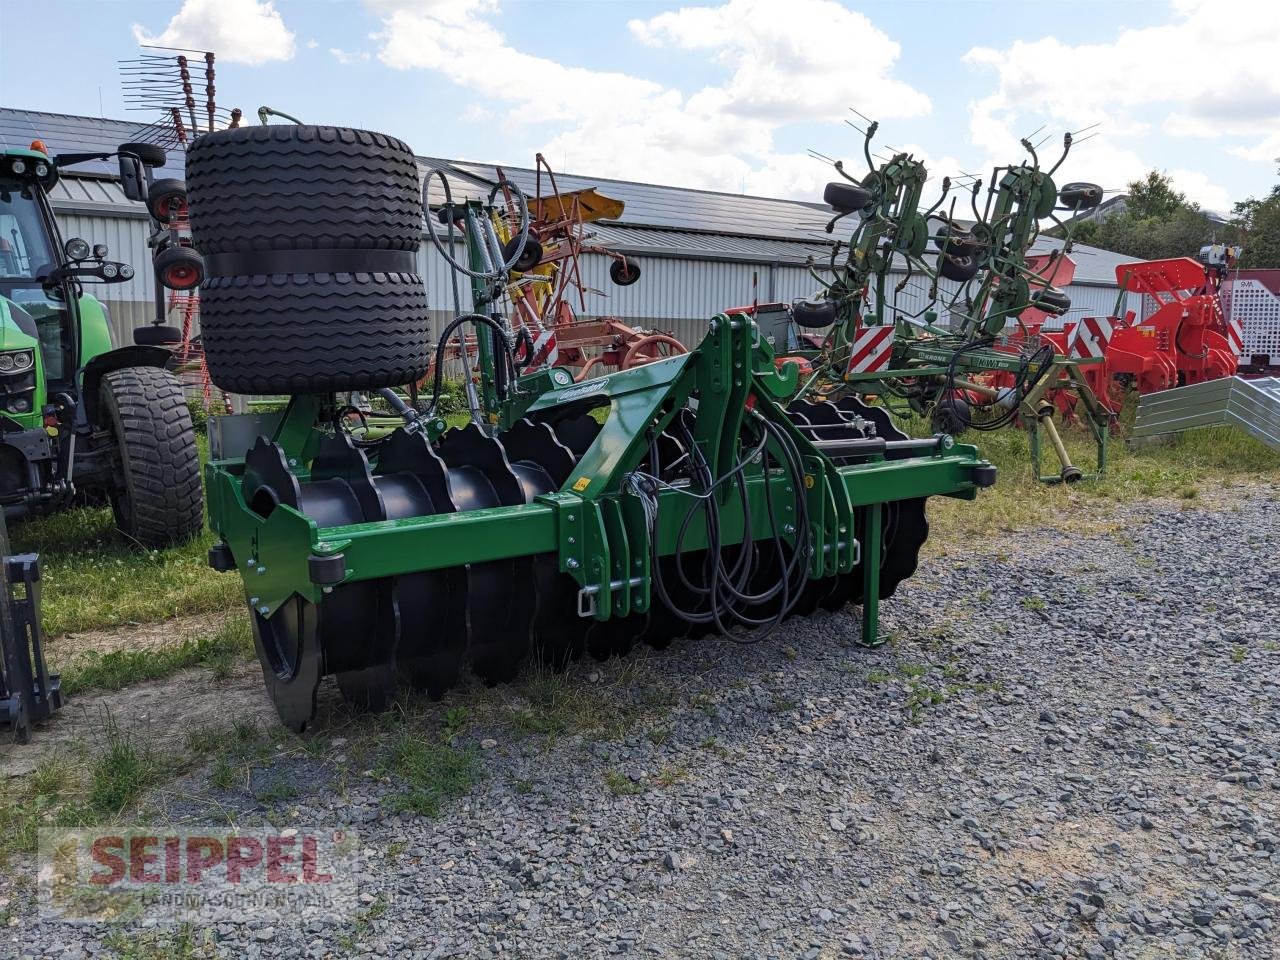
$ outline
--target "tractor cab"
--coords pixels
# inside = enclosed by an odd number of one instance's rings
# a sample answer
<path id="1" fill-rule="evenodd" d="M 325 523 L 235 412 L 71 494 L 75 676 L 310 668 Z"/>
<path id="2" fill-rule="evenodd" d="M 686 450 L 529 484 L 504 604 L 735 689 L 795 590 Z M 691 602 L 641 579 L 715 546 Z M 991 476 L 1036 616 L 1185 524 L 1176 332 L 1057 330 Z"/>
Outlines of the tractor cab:
<path id="1" fill-rule="evenodd" d="M 165 403 L 162 418 L 186 417 L 186 425 L 157 423 L 151 436 L 136 436 L 135 423 L 118 417 L 122 403 L 160 404 L 168 395 L 182 401 L 181 385 L 166 368 L 172 354 L 163 346 L 178 339 L 178 332 L 163 325 L 163 292 L 169 274 L 162 274 L 158 257 L 178 246 L 167 213 L 186 201 L 181 181 L 155 181 L 149 171 L 165 162 L 165 151 L 151 143 L 125 144 L 113 154 L 51 155 L 38 139 L 27 149 L 0 151 L 0 504 L 10 519 L 70 506 L 78 493 L 103 494 L 111 501 L 122 529 L 139 541 L 161 544 L 196 533 L 200 527 L 198 479 L 194 496 L 186 489 L 174 510 L 153 518 L 133 501 L 152 492 L 141 488 L 142 447 L 162 442 L 170 426 L 189 433 L 190 415 Z M 62 168 L 78 162 L 118 156 L 127 194 L 138 200 L 163 200 L 164 224 L 149 201 L 153 222 L 151 245 L 157 252 L 157 310 L 155 322 L 136 331 L 134 345 L 113 345 L 106 306 L 87 290 L 93 285 L 127 282 L 136 274 L 131 265 L 108 259 L 108 247 L 76 237 L 63 241 L 48 197 Z M 184 246 L 176 254 L 188 280 L 203 276 L 197 253 Z M 178 453 L 196 475 L 198 460 L 193 434 Z"/>

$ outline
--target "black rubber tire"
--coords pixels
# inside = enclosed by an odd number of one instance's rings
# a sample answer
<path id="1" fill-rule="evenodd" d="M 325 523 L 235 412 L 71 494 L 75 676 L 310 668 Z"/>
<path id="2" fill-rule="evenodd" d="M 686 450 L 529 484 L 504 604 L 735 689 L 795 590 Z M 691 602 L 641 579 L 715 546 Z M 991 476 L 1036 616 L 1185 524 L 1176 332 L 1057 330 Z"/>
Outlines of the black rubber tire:
<path id="1" fill-rule="evenodd" d="M 182 179 L 165 178 L 154 181 L 148 190 L 146 205 L 152 217 L 160 223 L 167 223 L 172 213 L 174 199 L 181 199 L 180 212 L 185 213 L 188 204 L 186 183 Z"/>
<path id="2" fill-rule="evenodd" d="M 938 272 L 943 278 L 957 282 L 963 283 L 973 278 L 979 270 L 979 263 L 971 256 L 956 256 L 943 253 L 938 256 Z"/>
<path id="3" fill-rule="evenodd" d="M 834 323 L 836 319 L 836 305 L 834 301 L 828 300 L 818 300 L 798 299 L 792 302 L 791 313 L 791 318 L 797 326 L 809 329 L 815 329 L 827 327 Z"/>
<path id="4" fill-rule="evenodd" d="M 931 428 L 935 432 L 945 433 L 955 437 L 961 436 L 972 424 L 972 415 L 969 403 L 961 396 L 942 397 L 934 407 L 930 417 Z"/>
<path id="5" fill-rule="evenodd" d="M 1102 201 L 1104 192 L 1102 187 L 1096 183 L 1084 182 L 1073 182 L 1065 185 L 1059 190 L 1058 199 L 1064 208 L 1074 211 L 1081 211 L 1096 208 Z"/>
<path id="6" fill-rule="evenodd" d="M 423 279 L 415 274 L 333 274 L 208 278 L 200 290 L 202 339 L 211 380 L 223 390 L 239 393 L 268 394 L 361 390 L 400 385 L 421 379 L 428 367 L 428 307 Z"/>
<path id="7" fill-rule="evenodd" d="M 536 267 L 543 257 L 543 246 L 535 239 L 529 236 L 519 258 L 514 263 L 511 269 L 517 272 L 526 272 Z M 519 240 L 518 236 L 510 239 L 502 247 L 502 256 L 504 262 L 510 261 Z"/>
<path id="8" fill-rule="evenodd" d="M 128 367 L 105 373 L 101 383 L 101 407 L 104 424 L 114 436 L 119 456 L 109 497 L 118 527 L 126 536 L 150 549 L 167 547 L 191 539 L 203 530 L 204 518 L 199 456 L 194 430 L 180 381 L 171 373 L 159 367 Z"/>
<path id="9" fill-rule="evenodd" d="M 1033 290 L 1028 305 L 1055 317 L 1065 315 L 1071 309 L 1071 299 L 1064 291 L 1052 286 L 1041 288 Z"/>
<path id="10" fill-rule="evenodd" d="M 183 246 L 173 246 L 160 251 L 155 258 L 153 265 L 158 282 L 167 289 L 178 291 L 194 291 L 205 281 L 205 271 L 203 257 L 193 249 Z M 177 285 L 168 274 L 175 271 L 181 275 L 184 282 Z"/>
<path id="11" fill-rule="evenodd" d="M 149 324 L 134 329 L 133 334 L 134 343 L 138 345 L 170 346 L 181 343 L 182 337 L 181 330 L 173 326 Z"/>
<path id="12" fill-rule="evenodd" d="M 639 279 L 641 272 L 639 265 L 633 259 L 621 260 L 614 259 L 610 265 L 609 270 L 610 279 L 615 285 L 623 287 L 632 285 Z"/>
<path id="13" fill-rule="evenodd" d="M 934 246 L 940 251 L 945 251 L 953 256 L 964 257 L 972 257 L 977 255 L 981 246 L 980 242 L 974 234 L 956 222 L 948 220 L 943 220 L 937 232 L 932 237 Z"/>
<path id="14" fill-rule="evenodd" d="M 142 164 L 153 168 L 159 168 L 165 166 L 167 159 L 167 153 L 163 148 L 155 144 L 144 142 L 129 142 L 118 146 L 117 151 L 121 153 L 127 153 L 137 157 Z"/>
<path id="15" fill-rule="evenodd" d="M 871 191 L 865 187 L 847 182 L 829 182 L 824 189 L 824 202 L 830 206 L 838 213 L 849 214 L 863 209 L 871 202 L 872 196 Z"/>
<path id="16" fill-rule="evenodd" d="M 197 138 L 186 154 L 186 174 L 194 245 L 204 254 L 268 250 L 349 249 L 417 251 L 421 242 L 422 218 L 418 170 L 412 150 L 397 138 L 362 130 L 306 125 L 270 125 L 221 130 Z"/>

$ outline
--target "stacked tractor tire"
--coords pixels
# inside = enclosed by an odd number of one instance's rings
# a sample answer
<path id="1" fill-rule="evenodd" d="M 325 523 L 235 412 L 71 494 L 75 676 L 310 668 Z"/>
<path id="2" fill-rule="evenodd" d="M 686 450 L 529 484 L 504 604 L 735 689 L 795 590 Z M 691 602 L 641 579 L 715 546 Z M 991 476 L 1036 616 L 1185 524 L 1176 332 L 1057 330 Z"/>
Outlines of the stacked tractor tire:
<path id="1" fill-rule="evenodd" d="M 335 127 L 282 125 L 226 129 L 198 138 L 187 153 L 187 171 L 193 242 L 205 259 L 206 279 L 201 290 L 202 329 L 210 377 L 219 388 L 235 393 L 272 394 L 374 389 L 419 379 L 428 367 L 428 312 L 425 288 L 416 266 L 422 226 L 417 166 L 411 149 L 400 140 L 377 133 Z"/>

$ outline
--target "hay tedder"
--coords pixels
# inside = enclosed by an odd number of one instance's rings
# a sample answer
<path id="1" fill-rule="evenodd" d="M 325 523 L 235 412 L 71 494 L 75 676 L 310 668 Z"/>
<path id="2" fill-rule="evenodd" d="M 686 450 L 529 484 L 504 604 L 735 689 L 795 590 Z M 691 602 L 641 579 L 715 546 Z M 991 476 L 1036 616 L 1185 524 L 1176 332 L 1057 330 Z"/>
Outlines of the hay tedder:
<path id="1" fill-rule="evenodd" d="M 875 164 L 870 146 L 878 125 L 871 122 L 863 133 L 867 174 L 854 178 L 839 161 L 831 161 L 844 180 L 828 184 L 824 198 L 835 212 L 828 233 L 847 217 L 854 217 L 851 236 L 833 245 L 826 271 L 810 270 L 824 290 L 818 299 L 794 303 L 791 310 L 794 324 L 824 332 L 819 348 L 796 351 L 815 371 L 803 390 L 829 398 L 875 396 L 895 411 L 928 417 L 938 431 L 994 430 L 1019 421 L 1027 429 L 1037 476 L 1046 481 L 1075 481 L 1085 475 L 1071 461 L 1053 422 L 1055 404 L 1046 397 L 1050 391 L 1070 393 L 1079 406 L 1097 447 L 1097 472 L 1104 471 L 1110 414 L 1093 393 L 1083 371 L 1101 359 L 1066 352 L 1024 326 L 1022 314 L 1062 316 L 1071 308 L 1068 297 L 1054 282 L 1064 275 L 1071 247 L 1069 232 L 1061 248 L 1039 257 L 1028 254 L 1046 219 L 1063 226 L 1055 211 L 1075 213 L 1097 205 L 1104 191 L 1092 183 L 1068 183 L 1059 190 L 1052 178 L 1072 146 L 1072 134 L 1065 135 L 1062 156 L 1048 171 L 1042 169 L 1034 145 L 1024 139 L 1029 161 L 997 169 L 980 208 L 981 180 L 973 180 L 967 191 L 972 220 L 959 220 L 949 177 L 933 205 L 923 208 L 927 171 L 922 163 L 903 152 Z M 1043 476 L 1040 465 L 1041 438 L 1048 438 L 1061 469 Z M 923 298 L 901 295 L 912 286 L 925 289 Z"/>
<path id="2" fill-rule="evenodd" d="M 568 369 L 519 364 L 510 318 L 462 312 L 438 336 L 436 356 L 458 328 L 479 329 L 484 416 L 449 430 L 435 412 L 436 388 L 421 410 L 392 388 L 417 382 L 429 365 L 426 295 L 413 267 L 423 214 L 413 153 L 398 140 L 362 131 L 308 126 L 271 126 L 212 132 L 193 143 L 187 166 L 193 237 L 207 260 L 202 306 L 210 375 L 225 390 L 292 395 L 274 427 L 207 465 L 210 522 L 219 537 L 209 562 L 242 577 L 267 687 L 285 724 L 301 730 L 315 717 L 320 680 L 331 675 L 348 701 L 378 709 L 404 685 L 440 697 L 469 669 L 488 683 L 510 680 L 530 657 L 558 667 L 585 651 L 599 658 L 714 630 L 742 643 L 759 640 L 786 617 L 862 603 L 862 640 L 876 642 L 878 604 L 914 571 L 927 531 L 925 500 L 934 494 L 968 499 L 995 480 L 995 468 L 945 435 L 913 440 L 895 430 L 884 411 L 855 398 L 798 400 L 797 366 L 778 363 L 749 316 L 711 318 L 705 339 L 688 353 L 577 382 Z M 353 434 L 340 414 L 338 391 L 376 391 L 401 418 L 394 430 Z M 496 251 L 487 271 L 513 268 L 528 240 L 528 206 L 511 184 L 515 213 L 510 249 Z"/>
<path id="3" fill-rule="evenodd" d="M 685 346 L 669 332 L 640 329 L 609 315 L 582 320 L 578 313 L 587 309 L 587 297 L 601 295 L 601 291 L 589 288 L 584 280 L 582 260 L 585 255 L 607 258 L 609 281 L 621 288 L 638 282 L 642 270 L 635 260 L 592 241 L 589 225 L 600 220 L 618 220 L 625 204 L 592 188 L 561 192 L 555 175 L 542 154 L 535 155 L 534 195 L 526 199 L 500 168 L 487 202 L 456 202 L 445 171 L 435 168 L 426 173 L 428 191 L 438 183 L 441 194 L 435 217 L 427 222 L 428 232 L 439 255 L 452 266 L 454 312 L 461 313 L 459 279 L 469 279 L 473 308 L 478 311 L 500 310 L 508 318 L 519 343 L 518 362 L 523 367 L 550 365 L 569 368 L 577 382 L 612 369 L 628 369 L 688 351 Z M 451 360 L 467 356 L 467 370 L 478 375 L 479 340 L 464 332 L 444 355 Z M 466 264 L 452 256 L 457 233 L 466 249 Z M 518 242 L 523 228 L 523 244 L 519 258 L 509 256 Z"/>

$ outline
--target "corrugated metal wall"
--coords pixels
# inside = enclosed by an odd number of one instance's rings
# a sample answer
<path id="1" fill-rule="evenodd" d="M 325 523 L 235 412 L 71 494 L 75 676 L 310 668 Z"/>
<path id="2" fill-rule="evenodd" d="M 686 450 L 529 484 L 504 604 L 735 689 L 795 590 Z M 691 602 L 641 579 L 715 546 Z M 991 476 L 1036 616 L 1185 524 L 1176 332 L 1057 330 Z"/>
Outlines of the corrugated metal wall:
<path id="1" fill-rule="evenodd" d="M 91 244 L 106 243 L 109 249 L 108 258 L 132 265 L 135 269 L 135 278 L 125 283 L 87 285 L 87 291 L 106 303 L 111 319 L 113 342 L 117 345 L 132 344 L 132 328 L 151 319 L 154 282 L 152 271 L 148 267 L 151 257 L 146 241 L 146 221 L 128 217 L 59 212 L 57 217 L 63 241 L 78 236 Z"/>

